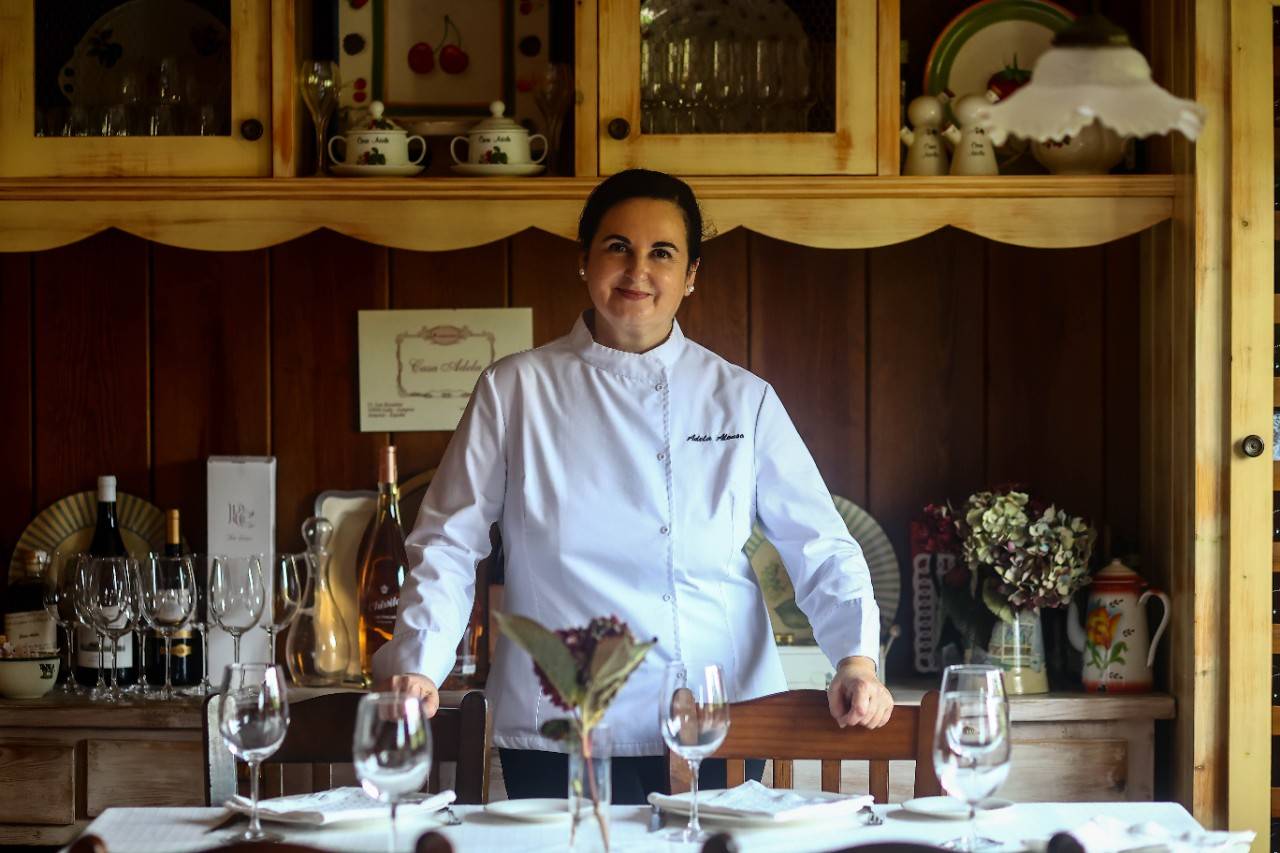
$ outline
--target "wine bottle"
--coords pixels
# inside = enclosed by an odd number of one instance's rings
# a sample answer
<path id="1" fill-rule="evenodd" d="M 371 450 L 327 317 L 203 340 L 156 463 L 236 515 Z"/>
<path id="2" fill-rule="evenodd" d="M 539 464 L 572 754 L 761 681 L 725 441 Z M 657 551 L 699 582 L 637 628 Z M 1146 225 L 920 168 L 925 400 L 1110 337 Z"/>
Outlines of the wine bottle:
<path id="1" fill-rule="evenodd" d="M 203 670 L 203 656 L 201 644 L 192 628 L 184 628 L 175 633 L 169 644 L 171 686 L 178 687 L 194 686 L 200 682 Z M 157 631 L 149 630 L 145 633 L 148 638 L 145 669 L 148 684 L 159 686 L 164 684 L 165 670 L 165 641 Z M 184 553 L 181 542 L 180 513 L 177 509 L 166 510 L 166 539 L 163 551 L 165 557 L 183 557 Z M 197 582 L 199 573 L 197 568 Z"/>
<path id="2" fill-rule="evenodd" d="M 379 463 L 379 491 L 377 509 L 365 531 L 359 548 L 357 564 L 358 574 L 358 635 L 361 670 L 366 683 L 372 683 L 372 658 L 375 652 L 392 637 L 398 608 L 399 592 L 407 572 L 407 560 L 399 511 L 395 446 L 388 446 L 383 449 Z"/>
<path id="3" fill-rule="evenodd" d="M 45 562 L 40 554 L 21 548 L 17 554 L 20 574 L 9 587 L 3 599 L 3 631 L 8 643 L 19 655 L 28 656 L 48 654 L 58 650 L 57 624 L 44 606 Z"/>
<path id="4" fill-rule="evenodd" d="M 116 478 L 112 476 L 99 476 L 97 490 L 97 522 L 88 552 L 89 557 L 119 557 L 128 556 L 120 531 L 116 513 Z M 79 627 L 77 633 L 76 681 L 87 686 L 93 686 L 98 680 L 99 655 L 98 635 L 91 628 Z M 133 632 L 129 632 L 117 639 L 116 651 L 120 685 L 126 686 L 135 682 L 137 678 Z M 111 648 L 103 648 L 102 663 L 110 677 L 112 662 Z"/>

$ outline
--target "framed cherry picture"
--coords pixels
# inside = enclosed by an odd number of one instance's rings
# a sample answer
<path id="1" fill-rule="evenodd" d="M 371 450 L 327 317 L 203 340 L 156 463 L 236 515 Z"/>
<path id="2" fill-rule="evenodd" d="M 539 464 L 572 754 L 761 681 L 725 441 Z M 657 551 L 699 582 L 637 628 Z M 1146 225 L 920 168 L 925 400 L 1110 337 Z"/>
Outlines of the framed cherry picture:
<path id="1" fill-rule="evenodd" d="M 538 115 L 531 93 L 532 85 L 548 64 L 550 0 L 339 0 L 336 36 L 343 83 L 341 106 L 359 108 L 377 99 L 384 103 L 387 114 L 402 117 L 446 118 L 489 114 L 489 103 L 501 99 L 516 119 Z"/>

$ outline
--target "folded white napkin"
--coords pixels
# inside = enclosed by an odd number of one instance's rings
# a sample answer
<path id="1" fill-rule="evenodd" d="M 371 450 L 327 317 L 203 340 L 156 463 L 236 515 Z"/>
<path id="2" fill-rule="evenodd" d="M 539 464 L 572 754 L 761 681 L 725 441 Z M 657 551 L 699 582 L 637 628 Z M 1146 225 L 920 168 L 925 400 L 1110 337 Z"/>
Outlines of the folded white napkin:
<path id="1" fill-rule="evenodd" d="M 784 789 L 771 789 L 753 779 L 735 788 L 700 792 L 698 799 L 699 812 L 704 815 L 761 818 L 783 821 L 812 816 L 838 816 L 854 813 L 873 802 L 871 795 L 842 797 L 822 796 Z M 671 796 L 653 793 L 648 798 L 650 803 L 665 810 L 688 811 L 689 795 Z"/>
<path id="2" fill-rule="evenodd" d="M 344 787 L 326 791 L 267 799 L 259 802 L 259 815 L 262 820 L 317 826 L 323 826 L 342 822 L 383 818 L 389 815 L 389 806 L 370 797 L 360 787 Z M 398 815 L 428 815 L 452 803 L 456 797 L 455 791 L 446 790 L 418 802 L 404 803 L 397 807 Z M 230 810 L 247 814 L 252 810 L 251 802 L 248 798 L 237 795 L 223 804 Z"/>
<path id="3" fill-rule="evenodd" d="M 1176 832 L 1154 822 L 1147 822 L 1130 825 L 1117 818 L 1098 816 L 1050 840 L 1049 850 L 1070 849 L 1072 840 L 1086 853 L 1118 853 L 1148 849 L 1176 851 L 1247 851 L 1257 834 L 1252 831 L 1227 832 L 1198 830 L 1185 832 Z"/>

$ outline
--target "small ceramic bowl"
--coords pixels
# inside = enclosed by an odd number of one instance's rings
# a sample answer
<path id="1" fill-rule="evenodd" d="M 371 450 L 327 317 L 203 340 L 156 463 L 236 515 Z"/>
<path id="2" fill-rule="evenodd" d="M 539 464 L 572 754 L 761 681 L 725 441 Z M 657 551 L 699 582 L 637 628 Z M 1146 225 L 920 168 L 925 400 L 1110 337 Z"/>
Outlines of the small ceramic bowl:
<path id="1" fill-rule="evenodd" d="M 56 654 L 42 657 L 18 658 L 0 658 L 0 696 L 12 699 L 29 699 L 40 698 L 47 694 L 56 682 L 59 669 L 60 659 Z"/>

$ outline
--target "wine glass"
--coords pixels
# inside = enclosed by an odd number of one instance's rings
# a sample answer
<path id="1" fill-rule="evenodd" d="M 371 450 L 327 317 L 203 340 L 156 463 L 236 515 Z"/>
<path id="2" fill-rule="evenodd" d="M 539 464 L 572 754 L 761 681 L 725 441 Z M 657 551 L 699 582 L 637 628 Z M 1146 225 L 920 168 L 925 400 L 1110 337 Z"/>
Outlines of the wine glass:
<path id="1" fill-rule="evenodd" d="M 160 697 L 166 701 L 173 698 L 171 671 L 172 638 L 190 621 L 195 604 L 196 595 L 194 566 L 189 556 L 164 556 L 152 553 L 140 566 L 138 579 L 139 605 L 143 618 L 164 640 L 164 683 Z"/>
<path id="2" fill-rule="evenodd" d="M 370 693 L 362 698 L 358 706 L 352 747 L 355 772 L 367 794 L 390 805 L 389 851 L 396 851 L 395 818 L 397 804 L 406 795 L 422 789 L 427 779 L 432 759 L 432 742 L 430 721 L 420 698 L 404 693 Z"/>
<path id="3" fill-rule="evenodd" d="M 89 691 L 89 699 L 99 699 L 107 695 L 108 687 L 106 682 L 105 651 L 106 637 L 97 627 L 93 619 L 90 589 L 90 563 L 92 558 L 86 554 L 82 554 L 75 560 L 72 574 L 74 579 L 73 602 L 77 619 L 85 629 L 93 632 L 97 647 L 97 676 L 95 684 Z"/>
<path id="4" fill-rule="evenodd" d="M 44 574 L 45 582 L 43 594 L 43 604 L 50 618 L 64 630 L 67 638 L 65 650 L 66 662 L 66 677 L 61 687 L 62 693 L 77 694 L 83 692 L 75 680 L 75 664 L 74 651 L 76 643 L 76 629 L 79 619 L 75 605 L 76 585 L 75 573 L 81 554 L 65 554 L 55 551 L 50 554 L 41 551 L 42 558 L 48 566 Z"/>
<path id="5" fill-rule="evenodd" d="M 660 699 L 659 722 L 663 738 L 669 748 L 687 761 L 692 777 L 692 798 L 688 826 L 669 835 L 670 839 L 685 843 L 703 843 L 707 836 L 700 828 L 697 804 L 699 767 L 702 759 L 714 753 L 724 741 L 729 728 L 729 705 L 724 685 L 723 671 L 719 664 L 691 665 L 681 661 L 673 661 L 666 666 Z"/>
<path id="6" fill-rule="evenodd" d="M 1000 668 L 990 666 L 955 665 L 944 670 L 933 748 L 934 767 L 943 789 L 950 795 L 969 804 L 969 832 L 967 836 L 954 839 L 942 845 L 949 849 L 964 851 L 982 851 L 1002 847 L 1002 842 L 977 836 L 976 807 L 981 800 L 992 795 L 1006 779 L 1009 771 L 1011 748 L 1008 709 Z"/>
<path id="7" fill-rule="evenodd" d="M 214 620 L 233 639 L 233 661 L 240 664 L 240 642 L 242 635 L 257 625 L 265 607 L 265 592 L 261 565 L 262 555 L 237 556 L 215 555 L 212 559 L 212 565 L 208 595 L 209 612 Z"/>
<path id="8" fill-rule="evenodd" d="M 112 683 L 108 701 L 119 702 L 121 697 L 118 660 L 119 640 L 132 630 L 136 618 L 134 592 L 134 578 L 137 571 L 137 561 L 127 557 L 92 557 L 87 562 L 87 588 L 89 616 L 94 627 L 112 642 Z M 135 661 L 135 671 L 139 662 Z"/>
<path id="9" fill-rule="evenodd" d="M 304 60 L 299 68 L 298 80 L 301 93 L 312 119 L 316 132 L 316 166 L 315 175 L 320 176 L 324 174 L 325 141 L 327 124 L 339 98 L 340 82 L 340 70 L 337 62 L 326 60 Z"/>
<path id="10" fill-rule="evenodd" d="M 219 698 L 218 719 L 219 731 L 232 755 L 248 763 L 251 786 L 251 806 L 250 824 L 245 831 L 227 839 L 231 841 L 281 841 L 283 836 L 262 830 L 258 816 L 259 768 L 261 761 L 274 753 L 284 741 L 289 721 L 288 701 L 284 670 L 276 665 L 259 663 L 235 664 L 226 666 Z"/>
<path id="11" fill-rule="evenodd" d="M 302 594 L 299 567 L 299 563 L 306 558 L 304 554 L 275 554 L 271 559 L 272 589 L 270 611 L 263 625 L 269 639 L 269 661 L 276 662 L 276 635 L 291 624 L 298 615 Z"/>
<path id="12" fill-rule="evenodd" d="M 573 90 L 571 67 L 564 63 L 552 63 L 547 65 L 533 89 L 534 101 L 543 119 L 544 135 L 547 141 L 547 152 L 545 158 L 550 173 L 555 174 L 559 172 L 559 156 L 564 118 L 572 102 Z"/>

